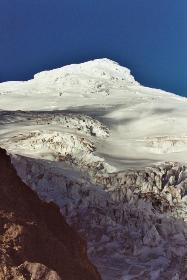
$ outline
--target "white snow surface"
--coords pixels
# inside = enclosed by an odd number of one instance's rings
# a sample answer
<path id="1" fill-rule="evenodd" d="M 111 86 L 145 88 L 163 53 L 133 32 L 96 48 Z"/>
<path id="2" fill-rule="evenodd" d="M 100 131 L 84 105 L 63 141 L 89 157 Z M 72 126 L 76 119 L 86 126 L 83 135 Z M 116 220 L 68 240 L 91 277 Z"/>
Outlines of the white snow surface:
<path id="1" fill-rule="evenodd" d="M 187 99 L 161 90 L 145 87 L 136 82 L 128 69 L 108 59 L 97 59 L 82 64 L 72 65 L 36 74 L 33 79 L 25 82 L 6 82 L 0 84 L 0 145 L 8 150 L 12 155 L 12 160 L 21 178 L 35 190 L 41 198 L 48 201 L 52 200 L 60 206 L 62 212 L 70 223 L 78 229 L 88 240 L 88 247 L 90 256 L 100 271 L 104 280 L 149 279 L 180 279 L 176 277 L 186 277 L 181 269 L 187 262 L 187 230 L 186 226 L 187 200 L 187 173 L 186 169 L 187 153 Z"/>
<path id="2" fill-rule="evenodd" d="M 1 115 L 5 110 L 14 112 L 15 118 L 12 122 L 6 124 L 6 129 L 19 129 L 25 122 L 30 132 L 30 123 L 22 117 L 16 116 L 15 111 L 19 110 L 26 111 L 34 111 L 33 116 L 36 111 L 49 111 L 49 113 L 62 110 L 90 116 L 96 119 L 109 128 L 111 134 L 107 139 L 97 142 L 97 154 L 104 157 L 107 162 L 119 170 L 123 170 L 125 167 L 140 166 L 164 160 L 176 160 L 185 162 L 187 157 L 186 143 L 187 131 L 187 99 L 161 90 L 144 87 L 135 81 L 129 70 L 108 59 L 98 59 L 76 65 L 72 65 L 49 71 L 45 71 L 35 75 L 33 80 L 25 82 L 6 82 L 0 84 L 0 105 Z M 50 124 L 46 128 L 47 131 L 54 127 L 54 123 L 49 120 Z"/>

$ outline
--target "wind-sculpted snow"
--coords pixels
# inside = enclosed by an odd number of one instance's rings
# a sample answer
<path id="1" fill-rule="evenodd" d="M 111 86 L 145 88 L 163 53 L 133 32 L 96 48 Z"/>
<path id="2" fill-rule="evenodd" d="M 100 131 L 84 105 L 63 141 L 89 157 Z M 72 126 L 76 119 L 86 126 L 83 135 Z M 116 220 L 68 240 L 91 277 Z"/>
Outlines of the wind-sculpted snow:
<path id="1" fill-rule="evenodd" d="M 77 65 L 72 65 L 49 71 L 45 71 L 35 75 L 33 80 L 25 82 L 9 82 L 0 84 L 0 145 L 8 150 L 12 155 L 12 161 L 22 179 L 36 191 L 42 200 L 53 201 L 60 206 L 62 212 L 70 223 L 88 240 L 89 254 L 101 273 L 104 280 L 133 280 L 137 279 L 154 280 L 183 280 L 187 279 L 187 171 L 186 163 L 187 153 L 187 99 L 156 89 L 146 88 L 136 82 L 128 69 L 120 66 L 116 63 L 106 59 L 100 59 Z"/>

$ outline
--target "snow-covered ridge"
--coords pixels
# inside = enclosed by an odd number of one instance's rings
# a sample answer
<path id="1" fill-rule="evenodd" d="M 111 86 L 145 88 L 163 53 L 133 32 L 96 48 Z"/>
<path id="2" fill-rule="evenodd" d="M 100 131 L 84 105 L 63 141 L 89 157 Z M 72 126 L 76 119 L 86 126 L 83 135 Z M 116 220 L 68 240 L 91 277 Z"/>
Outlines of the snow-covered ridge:
<path id="1" fill-rule="evenodd" d="M 33 80 L 30 80 L 26 82 L 8 82 L 0 84 L 0 94 L 7 94 L 11 92 L 11 91 L 19 93 L 28 94 L 38 94 L 46 92 L 46 93 L 59 96 L 73 94 L 79 95 L 83 96 L 92 94 L 111 95 L 111 89 L 119 86 L 119 84 L 121 88 L 127 87 L 129 85 L 138 85 L 133 76 L 130 74 L 130 70 L 126 68 L 121 66 L 114 62 L 108 59 L 98 59 L 91 61 L 80 64 L 75 64 L 48 71 L 44 71 L 35 75 Z"/>
<path id="2" fill-rule="evenodd" d="M 156 93 L 159 97 L 159 93 L 160 93 L 169 95 L 181 100 L 185 100 L 185 98 L 176 95 L 172 93 L 168 93 L 162 90 L 154 90 L 151 88 L 141 86 L 134 78 L 128 68 L 119 65 L 118 63 L 106 58 L 101 59 L 97 59 L 78 64 L 73 64 L 65 66 L 52 70 L 46 70 L 39 73 L 35 74 L 33 79 L 26 81 L 12 81 L 0 83 L 0 95 L 15 93 L 19 95 L 44 94 L 50 94 L 54 96 L 68 96 L 74 94 L 87 97 L 98 94 L 106 96 L 113 94 L 115 89 L 121 89 L 123 90 L 131 88 L 135 91 L 143 89 L 146 92 Z"/>
<path id="3" fill-rule="evenodd" d="M 125 78 L 127 82 L 128 80 L 134 82 L 134 85 L 138 83 L 134 81 L 134 77 L 130 74 L 130 70 L 128 68 L 120 66 L 119 64 L 109 59 L 105 58 L 102 59 L 97 59 L 79 64 L 73 64 L 52 70 L 47 71 L 43 71 L 35 75 L 34 74 L 34 79 L 49 79 L 54 80 L 55 78 L 69 74 L 80 74 L 89 75 L 89 74 L 99 78 L 102 76 L 106 79 L 111 78 L 113 74 L 115 76 L 112 78 L 120 78 L 125 80 Z"/>

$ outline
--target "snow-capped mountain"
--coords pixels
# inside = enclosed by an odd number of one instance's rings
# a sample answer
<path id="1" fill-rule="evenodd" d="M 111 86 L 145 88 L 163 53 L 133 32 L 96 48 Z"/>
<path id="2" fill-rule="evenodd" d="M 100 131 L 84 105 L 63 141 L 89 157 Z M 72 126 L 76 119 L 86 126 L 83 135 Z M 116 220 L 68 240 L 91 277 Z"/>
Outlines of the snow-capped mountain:
<path id="1" fill-rule="evenodd" d="M 185 273 L 184 269 L 187 258 L 187 229 L 186 225 L 187 201 L 186 189 L 187 175 L 186 163 L 187 153 L 187 99 L 161 90 L 144 87 L 135 81 L 129 70 L 108 59 L 98 59 L 77 65 L 72 65 L 49 71 L 45 71 L 35 75 L 33 80 L 25 82 L 8 82 L 0 84 L 0 145 L 8 150 L 12 155 L 12 160 L 21 178 L 37 192 L 41 198 L 48 201 L 52 200 L 60 206 L 62 212 L 71 224 L 79 230 L 87 239 L 89 243 L 89 253 L 102 275 L 103 279 L 174 279 L 185 279 Z"/>
<path id="2" fill-rule="evenodd" d="M 13 111 L 7 114 L 3 111 L 3 124 L 6 123 L 6 129 L 12 131 L 11 123 L 16 130 L 22 129 L 26 132 L 25 124 L 30 132 L 38 128 L 37 122 L 41 123 L 41 120 L 44 116 L 41 111 L 46 111 L 45 116 L 45 120 L 40 128 L 43 132 L 51 130 L 60 130 L 64 128 L 59 110 L 63 110 L 88 116 L 98 120 L 110 130 L 110 136 L 101 141 L 97 142 L 97 153 L 118 170 L 122 170 L 126 167 L 145 165 L 164 160 L 176 160 L 185 161 L 186 157 L 187 129 L 187 124 L 186 120 L 187 112 L 187 99 L 160 90 L 143 87 L 136 82 L 128 69 L 120 66 L 116 63 L 110 60 L 104 59 L 99 59 L 76 65 L 72 65 L 49 71 L 45 71 L 35 75 L 33 80 L 25 82 L 8 82 L 0 84 L 0 108 L 2 111 L 9 110 Z M 41 113 L 29 113 L 25 114 L 15 113 L 16 110 L 29 111 L 38 111 Z M 82 128 L 79 129 L 79 122 L 77 119 L 77 130 L 82 133 Z M 43 126 L 46 120 L 47 126 Z M 13 122 L 8 121 L 11 117 Z M 54 125 L 59 127 L 54 129 Z"/>

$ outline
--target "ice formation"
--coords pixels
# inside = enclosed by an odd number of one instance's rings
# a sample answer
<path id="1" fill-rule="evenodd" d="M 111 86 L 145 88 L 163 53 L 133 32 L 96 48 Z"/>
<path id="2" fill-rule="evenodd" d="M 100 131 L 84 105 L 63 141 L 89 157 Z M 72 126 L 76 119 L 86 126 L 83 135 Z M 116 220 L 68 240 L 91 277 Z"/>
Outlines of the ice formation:
<path id="1" fill-rule="evenodd" d="M 135 81 L 129 70 L 108 59 L 99 59 L 81 64 L 72 65 L 49 71 L 45 71 L 35 75 L 33 80 L 25 82 L 9 82 L 0 84 L 0 145 L 8 150 L 12 157 L 12 161 L 22 179 L 36 191 L 43 200 L 56 202 L 68 220 L 88 241 L 89 254 L 99 270 L 104 280 L 157 279 L 186 279 L 187 273 L 185 267 L 187 263 L 187 169 L 186 165 L 187 147 L 187 99 L 161 90 L 144 87 Z"/>

